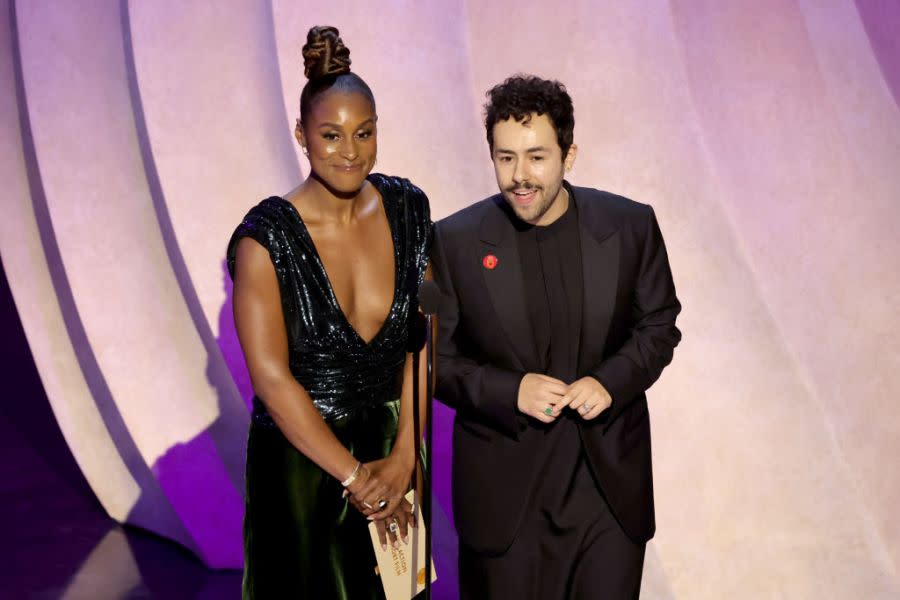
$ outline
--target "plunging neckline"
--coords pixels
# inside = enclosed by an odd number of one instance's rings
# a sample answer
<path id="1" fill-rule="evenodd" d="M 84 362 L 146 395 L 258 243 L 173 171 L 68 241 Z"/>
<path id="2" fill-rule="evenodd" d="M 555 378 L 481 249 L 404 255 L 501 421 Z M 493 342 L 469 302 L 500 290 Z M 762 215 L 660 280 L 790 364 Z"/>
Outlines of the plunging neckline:
<path id="1" fill-rule="evenodd" d="M 394 289 L 390 306 L 383 322 L 372 338 L 366 341 L 352 324 L 342 308 L 334 290 L 331 279 L 326 269 L 313 239 L 302 217 L 294 204 L 283 197 L 277 196 L 277 198 L 287 205 L 299 224 L 301 232 L 309 246 L 316 264 L 324 277 L 332 307 L 350 332 L 363 347 L 370 348 L 383 334 L 391 321 L 391 317 L 397 305 L 400 286 L 400 252 L 397 241 L 397 235 L 395 224 L 382 191 L 374 181 L 367 179 L 373 186 L 380 199 L 381 205 L 388 223 L 394 258 Z"/>

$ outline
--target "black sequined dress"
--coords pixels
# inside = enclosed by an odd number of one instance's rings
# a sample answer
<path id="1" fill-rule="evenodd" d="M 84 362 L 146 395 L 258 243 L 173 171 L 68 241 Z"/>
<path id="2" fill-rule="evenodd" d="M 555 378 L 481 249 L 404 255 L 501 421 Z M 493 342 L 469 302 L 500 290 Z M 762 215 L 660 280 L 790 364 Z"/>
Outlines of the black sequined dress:
<path id="1" fill-rule="evenodd" d="M 236 245 L 242 237 L 251 237 L 268 250 L 278 277 L 288 339 L 290 369 L 339 440 L 363 463 L 388 455 L 396 435 L 409 312 L 417 310 L 416 295 L 425 272 L 432 233 L 428 200 L 419 189 L 406 180 L 372 173 L 368 179 L 380 193 L 391 231 L 395 262 L 395 290 L 391 309 L 380 331 L 368 343 L 360 337 L 342 312 L 312 240 L 295 206 L 280 197 L 270 197 L 251 209 L 230 240 L 227 254 L 229 270 L 233 276 Z M 342 486 L 296 449 L 286 439 L 267 413 L 261 399 L 255 398 L 247 451 L 246 488 L 244 598 L 383 599 L 381 583 L 374 571 L 376 563 L 365 518 L 341 497 Z"/>

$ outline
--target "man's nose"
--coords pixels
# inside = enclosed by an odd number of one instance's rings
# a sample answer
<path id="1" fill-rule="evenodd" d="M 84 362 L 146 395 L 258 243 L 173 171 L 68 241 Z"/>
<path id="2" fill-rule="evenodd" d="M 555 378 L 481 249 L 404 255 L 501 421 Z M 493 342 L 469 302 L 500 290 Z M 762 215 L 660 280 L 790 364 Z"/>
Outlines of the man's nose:
<path id="1" fill-rule="evenodd" d="M 523 183 L 528 181 L 529 175 L 525 161 L 516 161 L 515 167 L 513 173 L 513 181 L 516 183 Z"/>

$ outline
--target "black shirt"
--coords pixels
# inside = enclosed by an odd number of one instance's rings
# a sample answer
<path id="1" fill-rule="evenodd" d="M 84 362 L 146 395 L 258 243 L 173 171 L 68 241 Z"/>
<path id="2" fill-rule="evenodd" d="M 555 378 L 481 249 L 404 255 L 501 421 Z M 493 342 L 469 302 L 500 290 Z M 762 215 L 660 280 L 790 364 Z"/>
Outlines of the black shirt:
<path id="1" fill-rule="evenodd" d="M 574 381 L 576 375 L 580 335 L 580 319 L 574 319 L 582 312 L 583 280 L 582 261 L 577 209 L 571 187 L 564 183 L 569 196 L 569 206 L 562 216 L 548 226 L 532 226 L 520 221 L 517 224 L 517 243 L 520 255 L 528 308 L 540 367 L 544 373 L 568 383 Z"/>

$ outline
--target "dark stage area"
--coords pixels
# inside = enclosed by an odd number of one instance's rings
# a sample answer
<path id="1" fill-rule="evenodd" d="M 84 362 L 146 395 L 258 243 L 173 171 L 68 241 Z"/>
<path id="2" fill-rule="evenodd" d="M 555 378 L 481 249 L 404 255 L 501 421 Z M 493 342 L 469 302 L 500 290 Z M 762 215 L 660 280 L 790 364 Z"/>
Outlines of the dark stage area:
<path id="1" fill-rule="evenodd" d="M 122 527 L 107 516 L 82 475 L 65 442 L 45 394 L 16 311 L 5 274 L 0 267 L 0 329 L 2 336 L 0 367 L 6 391 L 0 403 L 0 451 L 4 457 L 0 467 L 0 532 L 0 599 L 116 599 L 121 598 L 212 599 L 240 598 L 240 571 L 210 571 L 186 550 L 160 537 L 132 527 Z"/>

